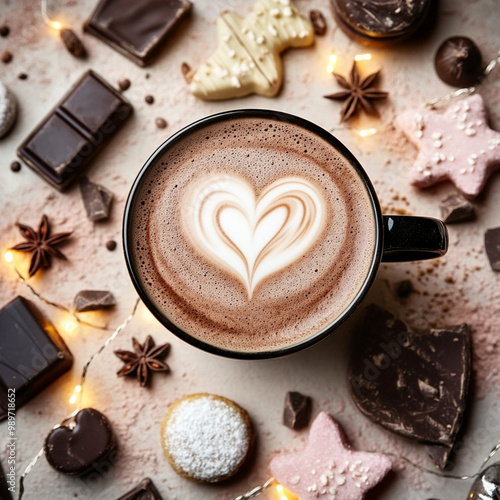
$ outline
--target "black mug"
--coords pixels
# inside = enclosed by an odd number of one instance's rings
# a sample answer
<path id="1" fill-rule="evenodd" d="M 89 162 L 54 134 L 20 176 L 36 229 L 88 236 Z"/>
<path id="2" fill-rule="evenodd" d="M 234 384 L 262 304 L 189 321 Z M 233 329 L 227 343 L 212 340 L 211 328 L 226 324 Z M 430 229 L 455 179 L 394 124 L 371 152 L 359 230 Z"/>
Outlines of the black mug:
<path id="1" fill-rule="evenodd" d="M 204 118 L 184 128 L 165 141 L 153 154 L 144 165 L 132 186 L 125 208 L 123 227 L 123 240 L 126 263 L 133 283 L 140 297 L 151 312 L 168 330 L 193 345 L 211 353 L 239 359 L 271 358 L 295 352 L 313 344 L 336 330 L 359 306 L 373 283 L 380 263 L 420 260 L 439 257 L 447 253 L 448 239 L 445 223 L 432 218 L 394 215 L 382 215 L 380 205 L 374 188 L 367 175 L 357 160 L 347 148 L 328 132 L 314 124 L 301 118 L 278 111 L 248 109 L 224 112 Z M 218 126 L 228 124 L 239 126 L 249 120 L 275 124 L 275 129 L 290 127 L 316 137 L 325 147 L 342 156 L 354 170 L 368 196 L 374 227 L 373 249 L 365 277 L 356 290 L 352 290 L 349 302 L 341 312 L 326 325 L 295 342 L 274 347 L 237 349 L 213 343 L 201 338 L 181 327 L 171 315 L 163 311 L 148 286 L 148 276 L 141 267 L 145 265 L 136 254 L 136 249 L 150 243 L 141 239 L 136 229 L 138 211 L 143 209 L 144 201 L 139 200 L 151 181 L 149 177 L 161 160 L 164 169 L 168 169 L 170 162 L 174 163 L 172 151 L 183 151 L 184 144 L 196 137 L 205 138 L 205 131 L 218 130 Z M 215 145 L 217 138 L 211 137 Z"/>

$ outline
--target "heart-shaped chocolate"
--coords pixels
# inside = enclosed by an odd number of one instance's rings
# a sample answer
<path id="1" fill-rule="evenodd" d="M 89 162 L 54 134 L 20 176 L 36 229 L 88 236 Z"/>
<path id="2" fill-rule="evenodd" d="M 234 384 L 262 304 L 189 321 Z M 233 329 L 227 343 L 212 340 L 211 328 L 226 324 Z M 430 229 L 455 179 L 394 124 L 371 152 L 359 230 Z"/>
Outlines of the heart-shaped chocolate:
<path id="1" fill-rule="evenodd" d="M 304 255 L 316 241 L 324 228 L 326 216 L 325 202 L 317 187 L 305 178 L 293 176 L 279 179 L 268 186 L 257 196 L 252 185 L 245 179 L 234 174 L 222 173 L 204 178 L 192 184 L 186 192 L 191 210 L 186 210 L 183 216 L 183 223 L 191 243 L 198 253 L 215 265 L 228 271 L 244 284 L 250 300 L 258 283 L 267 277 L 291 264 Z"/>
<path id="2" fill-rule="evenodd" d="M 354 401 L 362 412 L 375 422 L 397 433 L 420 440 L 426 443 L 451 449 L 462 422 L 471 368 L 471 343 L 469 327 L 465 324 L 441 329 L 432 329 L 422 334 L 417 334 L 409 331 L 407 325 L 389 312 L 372 305 L 367 312 L 365 320 L 356 337 L 351 357 L 348 376 Z M 430 453 L 438 466 L 443 466 L 446 459 Z"/>
<path id="3" fill-rule="evenodd" d="M 99 467 L 103 461 L 107 460 L 116 448 L 116 443 L 109 420 L 100 412 L 91 408 L 86 408 L 78 412 L 72 422 L 52 430 L 46 439 L 44 448 L 46 457 L 50 465 L 58 471 L 68 475 L 84 475 Z"/>

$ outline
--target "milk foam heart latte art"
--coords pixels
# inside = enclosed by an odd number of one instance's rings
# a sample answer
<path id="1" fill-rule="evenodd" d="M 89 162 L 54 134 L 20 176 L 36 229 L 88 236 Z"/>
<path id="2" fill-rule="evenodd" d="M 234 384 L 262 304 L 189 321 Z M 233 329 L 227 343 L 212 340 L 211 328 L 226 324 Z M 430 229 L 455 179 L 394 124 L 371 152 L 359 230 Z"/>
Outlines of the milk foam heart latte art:
<path id="1" fill-rule="evenodd" d="M 243 178 L 227 173 L 222 173 L 218 176 L 204 177 L 188 186 L 184 197 L 193 204 L 191 209 L 184 212 L 183 222 L 186 228 L 186 233 L 196 251 L 219 267 L 226 269 L 240 280 L 246 288 L 249 300 L 260 281 L 291 264 L 307 252 L 319 237 L 325 225 L 325 201 L 314 184 L 301 177 L 288 177 L 280 179 L 271 184 L 257 197 L 251 184 Z"/>
<path id="2" fill-rule="evenodd" d="M 265 117 L 242 117 L 206 123 L 184 131 L 167 142 L 144 170 L 134 194 L 127 238 L 127 246 L 135 277 L 145 299 L 168 328 L 182 337 L 224 351 L 247 353 L 273 352 L 305 342 L 326 328 L 350 307 L 370 274 L 377 241 L 376 216 L 370 193 L 355 166 L 328 140 L 300 125 Z"/>

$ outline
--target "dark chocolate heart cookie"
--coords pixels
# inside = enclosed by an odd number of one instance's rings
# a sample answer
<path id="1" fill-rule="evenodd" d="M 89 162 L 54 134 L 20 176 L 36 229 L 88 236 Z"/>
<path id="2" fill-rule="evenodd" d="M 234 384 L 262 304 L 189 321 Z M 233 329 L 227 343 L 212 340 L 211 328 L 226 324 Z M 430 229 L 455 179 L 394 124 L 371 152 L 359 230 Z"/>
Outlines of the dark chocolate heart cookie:
<path id="1" fill-rule="evenodd" d="M 87 474 L 97 467 L 110 457 L 111 453 L 116 449 L 116 443 L 109 420 L 100 412 L 91 408 L 87 408 L 78 412 L 72 422 L 52 430 L 46 439 L 44 449 L 46 457 L 50 465 L 58 471 L 68 475 L 82 475 Z"/>

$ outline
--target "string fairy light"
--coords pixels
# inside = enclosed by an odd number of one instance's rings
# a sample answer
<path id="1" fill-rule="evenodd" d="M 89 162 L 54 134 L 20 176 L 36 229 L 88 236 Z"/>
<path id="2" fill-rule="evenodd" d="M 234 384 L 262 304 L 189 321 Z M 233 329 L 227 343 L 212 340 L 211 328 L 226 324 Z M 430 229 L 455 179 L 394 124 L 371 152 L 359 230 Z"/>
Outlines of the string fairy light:
<path id="1" fill-rule="evenodd" d="M 338 58 L 337 55 L 333 54 L 331 54 L 329 58 L 329 63 L 327 67 L 327 72 L 330 74 L 332 74 L 334 70 L 335 66 L 336 63 Z"/>
<path id="2" fill-rule="evenodd" d="M 69 400 L 70 405 L 76 405 L 76 408 L 58 424 L 50 430 L 54 430 L 70 422 L 69 427 L 74 422 L 74 418 L 80 410 L 88 370 L 90 365 L 127 325 L 133 318 L 141 300 L 137 298 L 131 312 L 116 328 L 113 332 L 106 340 L 92 355 L 85 364 L 82 370 L 79 384 L 75 386 L 73 393 Z M 42 447 L 37 454 L 33 457 L 20 477 L 18 500 L 21 500 L 24 493 L 24 481 L 44 453 L 44 448 Z"/>
<path id="3" fill-rule="evenodd" d="M 62 22 L 55 20 L 54 20 L 48 15 L 47 8 L 47 0 L 41 0 L 41 14 L 44 21 L 48 26 L 58 31 L 59 31 L 66 27 Z"/>
<path id="4" fill-rule="evenodd" d="M 15 264 L 13 252 L 9 250 L 5 253 L 4 258 L 11 268 L 17 275 L 17 280 L 22 284 L 36 297 L 42 302 L 47 305 L 57 309 L 65 314 L 65 315 L 59 323 L 61 330 L 70 335 L 76 333 L 79 325 L 82 325 L 96 329 L 105 331 L 109 331 L 109 327 L 94 324 L 84 320 L 74 311 L 68 308 L 63 305 L 46 298 L 46 297 L 34 289 L 28 282 L 17 268 Z"/>
<path id="5" fill-rule="evenodd" d="M 368 61 L 372 59 L 372 55 L 370 53 L 367 53 L 363 54 L 358 54 L 354 56 L 354 60 L 357 62 L 362 61 Z"/>

